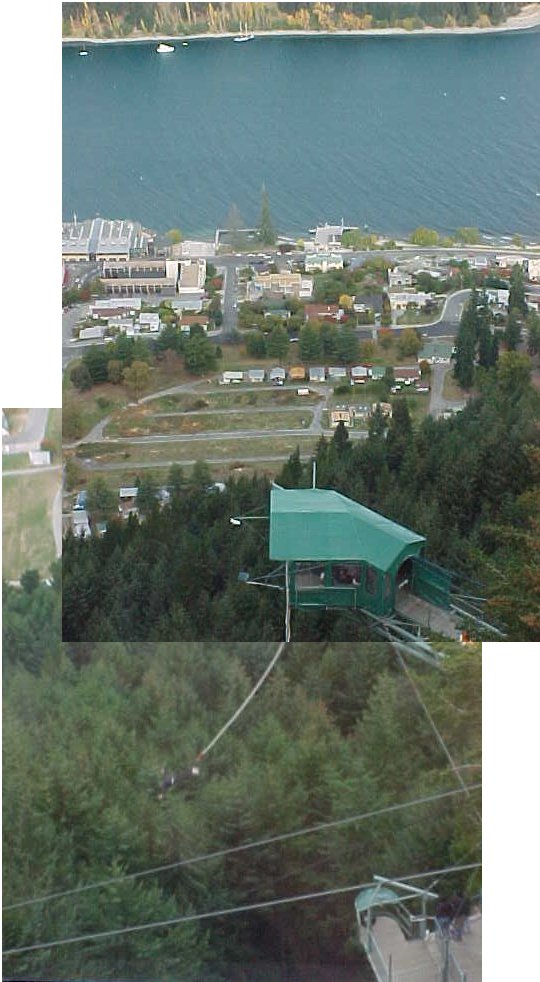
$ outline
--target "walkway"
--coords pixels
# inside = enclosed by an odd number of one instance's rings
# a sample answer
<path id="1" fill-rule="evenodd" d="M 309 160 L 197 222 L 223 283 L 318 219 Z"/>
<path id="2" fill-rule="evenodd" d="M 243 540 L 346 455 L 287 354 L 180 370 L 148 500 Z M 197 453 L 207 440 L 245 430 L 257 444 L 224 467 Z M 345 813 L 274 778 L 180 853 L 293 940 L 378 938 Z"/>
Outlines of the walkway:
<path id="1" fill-rule="evenodd" d="M 430 934 L 426 940 L 407 941 L 395 921 L 388 917 L 378 916 L 373 927 L 373 933 L 379 952 L 374 951 L 370 960 L 375 972 L 378 982 L 387 981 L 388 975 L 382 970 L 379 954 L 387 967 L 390 957 L 392 964 L 392 982 L 442 982 L 440 942 L 434 934 Z M 482 982 L 482 923 L 481 914 L 477 913 L 470 918 L 470 933 L 464 935 L 461 942 L 451 940 L 449 944 L 451 966 L 448 975 L 448 982 L 461 982 L 457 967 L 466 976 L 466 982 Z"/>
<path id="2" fill-rule="evenodd" d="M 396 612 L 409 618 L 427 630 L 431 631 L 453 640 L 457 640 L 459 633 L 457 626 L 458 618 L 452 611 L 437 607 L 418 597 L 413 595 L 405 590 L 397 591 L 396 604 Z"/>

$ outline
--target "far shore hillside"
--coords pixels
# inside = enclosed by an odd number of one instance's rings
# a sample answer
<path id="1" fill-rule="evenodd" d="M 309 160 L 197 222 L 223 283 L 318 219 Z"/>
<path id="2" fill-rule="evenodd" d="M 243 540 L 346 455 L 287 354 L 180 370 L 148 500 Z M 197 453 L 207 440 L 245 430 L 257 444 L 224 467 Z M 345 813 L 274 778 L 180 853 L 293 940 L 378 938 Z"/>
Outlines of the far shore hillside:
<path id="1" fill-rule="evenodd" d="M 375 20 L 371 7 L 380 12 L 381 4 L 365 4 L 362 15 L 342 10 L 338 4 L 328 4 L 323 11 L 312 4 L 297 5 L 296 13 L 288 14 L 281 3 L 223 4 L 218 10 L 211 4 L 198 4 L 195 14 L 190 3 L 174 5 L 166 3 L 145 4 L 146 19 L 140 18 L 139 4 L 123 3 L 123 10 L 118 12 L 119 5 L 70 3 L 63 3 L 63 39 L 65 43 L 97 42 L 106 43 L 233 38 L 238 34 L 253 33 L 255 37 L 388 36 L 470 34 L 539 29 L 540 25 L 540 3 L 471 3 L 473 17 L 465 15 L 458 19 L 454 16 L 455 4 L 442 2 L 436 5 L 436 12 L 428 15 L 427 6 L 432 12 L 434 5 L 406 4 L 408 16 L 398 19 Z"/>

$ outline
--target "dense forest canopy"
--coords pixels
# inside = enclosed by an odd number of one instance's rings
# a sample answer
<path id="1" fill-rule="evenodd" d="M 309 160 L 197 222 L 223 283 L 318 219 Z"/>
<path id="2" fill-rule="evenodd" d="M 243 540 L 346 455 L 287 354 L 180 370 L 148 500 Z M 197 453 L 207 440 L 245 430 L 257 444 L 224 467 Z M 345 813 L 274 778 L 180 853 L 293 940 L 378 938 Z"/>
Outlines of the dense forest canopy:
<path id="1" fill-rule="evenodd" d="M 436 420 L 427 416 L 416 430 L 411 423 L 406 399 L 396 398 L 390 424 L 377 412 L 372 419 L 367 440 L 351 441 L 341 426 L 330 441 L 321 437 L 316 454 L 318 488 L 334 489 L 427 537 L 427 558 L 482 584 L 489 616 L 504 623 L 508 639 L 533 640 L 540 635 L 539 498 L 539 393 L 531 383 L 531 360 L 524 354 L 508 350 L 490 368 L 477 368 L 477 394 L 455 418 Z M 241 641 L 279 639 L 283 632 L 283 601 L 279 591 L 251 588 L 238 580 L 244 570 L 253 578 L 269 573 L 274 565 L 268 560 L 268 530 L 265 522 L 247 522 L 239 529 L 228 521 L 232 515 L 269 514 L 269 481 L 262 477 L 228 479 L 224 493 L 209 490 L 211 479 L 203 464 L 187 482 L 177 464 L 169 477 L 171 504 L 160 508 L 155 496 L 156 485 L 143 476 L 138 494 L 145 520 L 112 520 L 105 535 L 86 539 L 65 538 L 63 560 L 63 639 L 74 641 L 139 640 L 226 640 Z M 293 640 L 369 640 L 368 627 L 334 613 L 297 611 L 293 616 Z M 285 465 L 276 482 L 285 487 L 310 487 L 312 462 L 302 462 L 297 451 Z"/>
<path id="2" fill-rule="evenodd" d="M 5 585 L 3 600 L 4 629 L 3 818 L 4 905 L 9 905 L 113 878 L 110 886 L 4 911 L 4 950 L 28 945 L 371 881 L 373 874 L 407 875 L 479 862 L 479 791 L 443 798 L 319 832 L 134 879 L 123 876 L 284 833 L 460 789 L 408 679 L 387 644 L 292 644 L 258 697 L 202 764 L 200 776 L 157 800 L 162 768 L 183 770 L 245 697 L 276 645 L 266 643 L 172 644 L 61 644 L 58 637 L 60 595 L 57 587 L 29 583 L 25 592 Z M 306 982 L 364 970 L 354 927 L 353 894 L 219 918 L 5 957 L 5 978 L 104 978 L 270 982 L 292 976 Z M 471 785 L 480 779 L 480 652 L 476 646 L 451 650 L 440 671 L 417 665 L 408 668 L 451 754 Z M 479 890 L 478 873 L 469 871 L 442 879 L 442 890 Z"/>
<path id="3" fill-rule="evenodd" d="M 410 30 L 424 27 L 487 26 L 500 24 L 524 6 L 520 3 L 268 3 L 63 3 L 63 36 L 68 37 L 127 37 L 131 35 L 219 32 L 235 31 L 246 25 L 249 29 L 267 30 L 278 29 L 301 30 L 360 30 L 372 28 L 400 27 Z"/>

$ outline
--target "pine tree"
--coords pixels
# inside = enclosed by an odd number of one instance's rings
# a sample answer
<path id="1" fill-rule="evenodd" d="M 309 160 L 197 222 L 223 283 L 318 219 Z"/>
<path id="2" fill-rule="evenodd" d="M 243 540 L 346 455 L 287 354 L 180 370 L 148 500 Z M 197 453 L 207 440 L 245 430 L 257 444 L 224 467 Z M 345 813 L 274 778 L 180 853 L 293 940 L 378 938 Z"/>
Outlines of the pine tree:
<path id="1" fill-rule="evenodd" d="M 523 270 L 520 264 L 516 263 L 512 269 L 510 280 L 509 311 L 515 310 L 519 315 L 526 316 L 528 312 L 527 302 L 525 296 L 524 279 Z"/>
<path id="2" fill-rule="evenodd" d="M 261 206 L 261 212 L 259 226 L 259 241 L 264 245 L 271 246 L 275 244 L 276 240 L 276 233 L 271 218 L 268 194 L 264 185 L 262 186 Z"/>

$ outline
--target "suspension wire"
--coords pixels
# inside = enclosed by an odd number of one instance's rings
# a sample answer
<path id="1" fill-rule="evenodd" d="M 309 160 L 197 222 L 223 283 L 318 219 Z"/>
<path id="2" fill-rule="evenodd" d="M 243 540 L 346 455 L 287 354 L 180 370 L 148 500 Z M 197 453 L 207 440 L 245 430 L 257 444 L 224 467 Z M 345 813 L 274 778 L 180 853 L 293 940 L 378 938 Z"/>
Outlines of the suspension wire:
<path id="1" fill-rule="evenodd" d="M 440 732 L 437 727 L 429 710 L 419 691 L 399 650 L 395 648 L 396 657 L 408 680 L 436 736 L 437 740 L 449 762 L 452 770 L 458 782 L 467 796 L 470 796 L 469 788 L 464 781 L 459 768 L 452 756 Z M 479 822 L 482 821 L 480 813 L 477 808 L 473 804 L 473 810 Z"/>
<path id="2" fill-rule="evenodd" d="M 409 801 L 388 806 L 382 808 L 327 822 L 231 847 L 184 859 L 168 864 L 114 877 L 36 898 L 17 902 L 3 906 L 3 911 L 11 910 L 39 903 L 43 903 L 122 882 L 132 880 L 186 866 L 243 852 L 326 830 L 345 826 L 383 815 L 388 814 L 462 794 L 462 790 L 452 789 Z M 469 786 L 468 790 L 479 790 L 482 785 L 478 783 Z"/>
<path id="3" fill-rule="evenodd" d="M 82 935 L 8 949 L 1 954 L 5 957 L 30 951 L 48 949 L 64 945 L 78 943 L 153 929 L 170 927 L 178 924 L 243 913 L 331 896 L 343 894 L 373 886 L 372 882 L 329 889 L 321 891 L 297 895 L 251 904 L 215 910 L 197 914 L 189 914 L 163 921 L 151 922 L 139 925 Z M 429 871 L 400 878 L 400 880 L 407 881 L 442 875 L 447 873 L 479 868 L 482 863 L 475 863 L 446 868 L 446 869 Z"/>
<path id="4" fill-rule="evenodd" d="M 274 655 L 255 685 L 246 698 L 229 719 L 203 750 L 197 756 L 197 760 L 202 760 L 217 743 L 241 714 L 254 697 L 276 664 L 286 646 L 285 642 L 281 642 Z"/>

